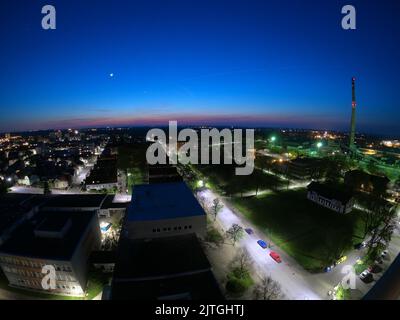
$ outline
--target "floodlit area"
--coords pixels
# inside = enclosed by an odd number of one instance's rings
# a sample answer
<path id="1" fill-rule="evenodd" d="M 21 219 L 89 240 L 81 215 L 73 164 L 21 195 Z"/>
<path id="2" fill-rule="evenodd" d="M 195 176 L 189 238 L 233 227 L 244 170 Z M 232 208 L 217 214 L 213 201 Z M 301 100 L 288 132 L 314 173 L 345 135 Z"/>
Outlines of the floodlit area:
<path id="1" fill-rule="evenodd" d="M 365 250 L 351 250 L 346 256 L 342 263 L 333 268 L 328 272 L 322 272 L 312 273 L 306 270 L 292 257 L 274 243 L 256 226 L 235 209 L 231 209 L 229 205 L 220 198 L 223 207 L 218 214 L 216 220 L 223 230 L 226 231 L 234 224 L 238 224 L 244 229 L 252 228 L 251 235 L 244 231 L 244 237 L 235 245 L 245 249 L 251 257 L 257 274 L 261 276 L 265 275 L 269 276 L 280 284 L 286 299 L 295 300 L 308 300 L 337 299 L 333 293 L 339 286 L 348 273 L 348 270 L 353 268 L 365 253 Z M 351 299 L 360 299 L 370 290 L 383 273 L 379 273 L 374 276 L 374 282 L 367 284 L 360 280 L 358 274 L 355 274 L 356 278 L 356 288 L 351 291 Z M 383 262 L 382 266 L 383 272 L 388 268 L 391 262 L 397 255 L 400 250 L 400 235 L 399 230 L 395 230 L 392 240 L 388 247 L 389 256 Z M 212 202 L 217 196 L 214 192 L 208 189 L 205 189 L 199 192 L 198 196 L 204 198 L 207 206 L 211 206 Z M 275 252 L 280 256 L 282 262 L 278 263 L 270 257 L 271 250 Z M 262 240 L 267 243 L 268 248 L 264 249 L 256 242 Z"/>
<path id="2" fill-rule="evenodd" d="M 288 299 L 301 300 L 309 299 L 312 300 L 318 300 L 322 298 L 309 286 L 309 284 L 303 279 L 303 275 L 299 272 L 298 268 L 293 268 L 294 261 L 281 252 L 276 250 L 282 257 L 283 262 L 279 264 L 272 259 L 269 255 L 272 249 L 263 249 L 258 245 L 257 240 L 266 238 L 256 232 L 251 235 L 246 234 L 240 241 L 239 245 L 246 249 L 257 266 L 257 270 L 260 275 L 265 275 L 270 276 L 281 284 L 284 294 Z M 247 222 L 242 219 L 224 204 L 224 205 L 217 217 L 217 219 L 225 231 L 229 229 L 234 224 L 238 224 L 244 228 L 253 227 Z M 217 196 L 210 190 L 201 191 L 200 196 L 204 196 L 209 206 Z"/>

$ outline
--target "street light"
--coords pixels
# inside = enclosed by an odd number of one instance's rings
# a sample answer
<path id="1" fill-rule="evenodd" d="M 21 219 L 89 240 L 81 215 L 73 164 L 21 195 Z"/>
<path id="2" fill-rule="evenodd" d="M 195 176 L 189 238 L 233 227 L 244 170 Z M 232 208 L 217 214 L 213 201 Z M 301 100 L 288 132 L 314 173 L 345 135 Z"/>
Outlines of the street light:
<path id="1" fill-rule="evenodd" d="M 321 141 L 317 143 L 317 148 L 320 149 L 323 145 L 323 143 Z"/>
<path id="2" fill-rule="evenodd" d="M 12 180 L 11 176 L 10 178 L 9 176 L 7 179 L 7 182 L 11 182 Z"/>
<path id="3" fill-rule="evenodd" d="M 271 142 L 275 142 L 276 140 L 276 136 L 272 136 L 271 138 Z"/>
<path id="4" fill-rule="evenodd" d="M 199 180 L 197 183 L 197 186 L 200 188 L 204 186 L 204 181 L 203 180 Z"/>

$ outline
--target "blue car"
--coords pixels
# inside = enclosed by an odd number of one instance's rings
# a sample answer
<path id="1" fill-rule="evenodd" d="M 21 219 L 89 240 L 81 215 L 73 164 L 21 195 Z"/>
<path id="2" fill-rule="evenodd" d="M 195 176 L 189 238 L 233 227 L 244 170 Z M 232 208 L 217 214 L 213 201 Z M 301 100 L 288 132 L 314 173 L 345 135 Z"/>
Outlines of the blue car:
<path id="1" fill-rule="evenodd" d="M 324 272 L 329 272 L 333 269 L 329 266 L 327 267 L 325 267 Z"/>
<path id="2" fill-rule="evenodd" d="M 268 246 L 266 242 L 262 240 L 258 240 L 257 242 L 260 246 L 261 247 L 264 249 L 266 249 Z"/>
<path id="3" fill-rule="evenodd" d="M 250 228 L 246 228 L 245 231 L 247 234 L 252 235 L 254 233 L 252 229 Z"/>

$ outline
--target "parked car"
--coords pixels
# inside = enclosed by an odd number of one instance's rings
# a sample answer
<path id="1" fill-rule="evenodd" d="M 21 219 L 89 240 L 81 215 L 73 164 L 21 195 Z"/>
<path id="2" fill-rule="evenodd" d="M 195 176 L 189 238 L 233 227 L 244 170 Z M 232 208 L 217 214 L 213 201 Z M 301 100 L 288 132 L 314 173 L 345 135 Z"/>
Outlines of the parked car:
<path id="1" fill-rule="evenodd" d="M 258 240 L 257 242 L 260 246 L 261 248 L 266 249 L 268 246 L 266 242 L 262 240 Z"/>
<path id="2" fill-rule="evenodd" d="M 277 263 L 281 263 L 282 261 L 279 255 L 280 254 L 275 253 L 277 252 L 271 251 L 270 254 L 271 258 L 275 260 Z"/>
<path id="3" fill-rule="evenodd" d="M 377 264 L 383 264 L 383 259 L 380 257 L 378 257 L 375 261 L 374 263 Z"/>
<path id="4" fill-rule="evenodd" d="M 254 234 L 254 232 L 251 228 L 247 228 L 246 227 L 245 232 L 250 235 Z"/>
<path id="5" fill-rule="evenodd" d="M 373 265 L 368 268 L 368 271 L 371 273 L 378 273 L 382 272 L 383 268 L 376 264 Z"/>
<path id="6" fill-rule="evenodd" d="M 387 257 L 388 253 L 388 250 L 384 250 L 381 254 L 381 258 L 383 258 Z"/>
<path id="7" fill-rule="evenodd" d="M 347 256 L 343 256 L 336 261 L 336 265 L 340 264 L 347 260 Z"/>
<path id="8" fill-rule="evenodd" d="M 366 247 L 366 243 L 365 241 L 360 243 L 359 243 L 355 245 L 354 246 L 354 247 L 356 250 L 360 250 Z"/>
<path id="9" fill-rule="evenodd" d="M 373 275 L 367 270 L 364 270 L 360 275 L 360 279 L 365 283 L 369 283 L 373 281 L 374 281 Z"/>
<path id="10" fill-rule="evenodd" d="M 329 266 L 325 267 L 324 272 L 328 272 L 332 271 L 332 270 L 334 267 L 334 265 Z"/>

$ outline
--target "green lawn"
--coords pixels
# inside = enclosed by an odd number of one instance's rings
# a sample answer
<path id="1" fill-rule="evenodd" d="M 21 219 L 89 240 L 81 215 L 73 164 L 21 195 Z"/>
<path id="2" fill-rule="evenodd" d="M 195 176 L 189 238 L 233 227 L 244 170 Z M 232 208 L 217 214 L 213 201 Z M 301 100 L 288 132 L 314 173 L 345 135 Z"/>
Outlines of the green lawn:
<path id="1" fill-rule="evenodd" d="M 259 191 L 267 189 L 276 190 L 283 187 L 287 184 L 275 175 L 267 174 L 256 168 L 251 175 L 245 176 L 240 176 L 235 174 L 236 165 L 197 165 L 193 167 L 197 174 L 205 177 L 207 184 L 207 186 L 216 191 L 225 193 L 229 195 L 242 194 L 251 191 Z"/>
<path id="2" fill-rule="evenodd" d="M 298 261 L 306 269 L 312 271 L 320 271 L 348 251 L 354 244 L 361 241 L 356 237 L 362 235 L 363 223 L 360 217 L 362 213 L 356 210 L 349 214 L 343 215 L 324 208 L 306 199 L 306 189 L 277 192 L 263 196 L 248 198 L 233 198 L 233 203 L 246 217 L 260 228 L 278 246 Z"/>
<path id="3" fill-rule="evenodd" d="M 95 298 L 103 289 L 105 285 L 109 283 L 109 276 L 106 275 L 99 271 L 95 270 L 91 270 L 91 272 L 89 272 L 89 276 L 87 290 L 87 295 L 84 300 L 91 300 Z"/>

